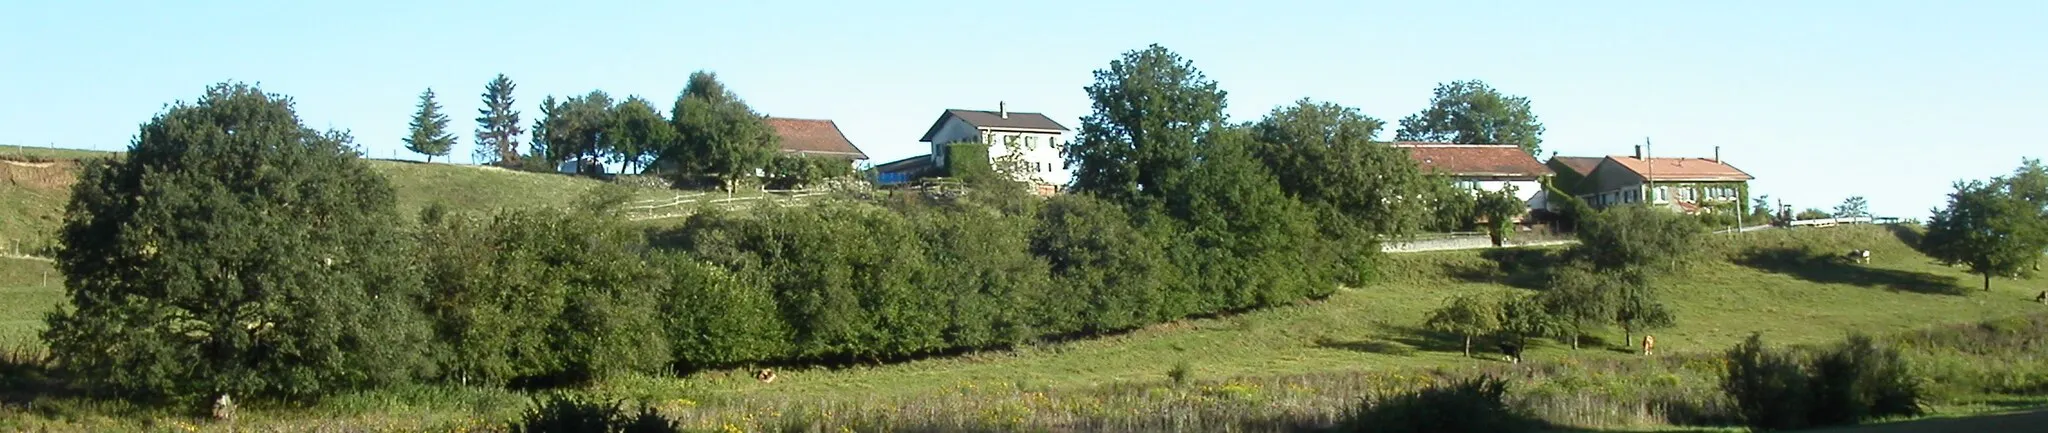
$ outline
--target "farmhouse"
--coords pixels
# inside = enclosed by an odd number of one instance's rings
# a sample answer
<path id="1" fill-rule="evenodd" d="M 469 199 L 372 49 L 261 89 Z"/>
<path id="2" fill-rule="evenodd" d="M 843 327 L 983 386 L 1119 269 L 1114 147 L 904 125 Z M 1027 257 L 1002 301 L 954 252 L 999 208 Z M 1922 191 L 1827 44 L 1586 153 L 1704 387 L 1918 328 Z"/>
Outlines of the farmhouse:
<path id="1" fill-rule="evenodd" d="M 778 136 L 781 153 L 806 156 L 847 159 L 849 163 L 867 160 L 868 156 L 849 141 L 833 120 L 785 118 L 770 117 L 764 120 L 767 124 Z"/>
<path id="2" fill-rule="evenodd" d="M 879 181 L 884 184 L 902 183 L 934 171 L 944 170 L 946 145 L 961 142 L 975 142 L 988 144 L 990 159 L 995 160 L 1013 158 L 1024 165 L 1020 180 L 1046 187 L 1065 186 L 1071 179 L 1071 171 L 1066 168 L 1059 152 L 1069 129 L 1044 114 L 1008 111 L 1005 103 L 999 103 L 996 111 L 948 109 L 941 114 L 920 140 L 930 146 L 930 153 L 887 163 L 876 166 Z"/>
<path id="3" fill-rule="evenodd" d="M 1434 173 L 1447 176 L 1459 185 L 1477 191 L 1499 191 L 1512 186 L 1517 197 L 1526 203 L 1530 209 L 1545 209 L 1547 194 L 1542 186 L 1542 179 L 1552 175 L 1551 169 L 1539 162 L 1530 154 L 1516 145 L 1395 142 L 1392 146 L 1405 149 L 1426 173 Z"/>
<path id="4" fill-rule="evenodd" d="M 1755 178 L 1720 159 L 1718 147 L 1711 158 L 1683 157 L 1646 157 L 1638 145 L 1635 155 L 1618 155 L 1601 158 L 1571 157 L 1553 157 L 1548 165 L 1558 172 L 1557 185 L 1579 197 L 1595 208 L 1645 202 L 1687 213 L 1713 212 L 1717 207 L 1739 211 L 1748 201 L 1747 182 Z"/>

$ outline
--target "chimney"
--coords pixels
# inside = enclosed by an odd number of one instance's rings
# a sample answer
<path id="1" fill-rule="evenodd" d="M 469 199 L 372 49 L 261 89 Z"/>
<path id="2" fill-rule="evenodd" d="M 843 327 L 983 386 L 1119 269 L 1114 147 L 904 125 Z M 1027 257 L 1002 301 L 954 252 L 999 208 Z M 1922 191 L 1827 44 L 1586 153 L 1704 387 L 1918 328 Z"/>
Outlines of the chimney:
<path id="1" fill-rule="evenodd" d="M 1644 158 L 1642 145 L 1636 145 L 1634 149 L 1635 150 L 1634 155 L 1635 158 L 1640 160 Z"/>
<path id="2" fill-rule="evenodd" d="M 1006 102 L 1002 101 L 999 101 L 999 106 L 998 113 L 1000 118 L 1007 119 L 1008 115 L 1006 107 Z"/>
<path id="3" fill-rule="evenodd" d="M 1713 157 L 1714 162 L 1719 163 L 1721 162 L 1720 150 L 1720 146 L 1715 146 L 1714 149 Z"/>

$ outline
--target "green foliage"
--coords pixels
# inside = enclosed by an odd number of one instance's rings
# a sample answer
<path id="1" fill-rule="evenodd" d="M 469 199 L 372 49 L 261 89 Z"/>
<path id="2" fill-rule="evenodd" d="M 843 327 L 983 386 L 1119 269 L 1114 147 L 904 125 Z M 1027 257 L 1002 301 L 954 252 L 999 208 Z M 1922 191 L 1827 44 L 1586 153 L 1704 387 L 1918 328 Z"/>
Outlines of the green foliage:
<path id="1" fill-rule="evenodd" d="M 710 177 L 719 179 L 723 188 L 729 191 L 735 190 L 741 180 L 767 164 L 777 149 L 778 138 L 765 122 L 764 117 L 756 113 L 737 95 L 728 90 L 708 70 L 691 73 L 689 83 L 675 103 L 671 120 L 677 133 L 677 146 L 660 153 L 659 158 L 673 163 L 686 177 Z"/>
<path id="2" fill-rule="evenodd" d="M 1806 414 L 1812 405 L 1808 382 L 1797 359 L 1790 354 L 1771 350 L 1764 346 L 1760 335 L 1753 335 L 1726 353 L 1727 372 L 1724 378 L 1722 388 L 1735 402 L 1744 422 L 1754 430 L 1774 430 L 1795 429 L 1807 426 Z"/>
<path id="3" fill-rule="evenodd" d="M 1498 191 L 1478 191 L 1474 206 L 1475 214 L 1487 221 L 1485 227 L 1494 246 L 1502 246 L 1512 233 L 1515 220 L 1529 212 L 1527 204 L 1518 198 L 1516 187 L 1509 185 Z"/>
<path id="4" fill-rule="evenodd" d="M 1972 273 L 1982 275 L 1985 290 L 1990 290 L 1991 277 L 1995 275 L 2026 275 L 2031 273 L 2043 250 L 2048 247 L 2048 220 L 2044 220 L 2043 207 L 2030 197 L 2048 197 L 2048 192 L 2037 191 L 2030 178 L 2019 178 L 2019 182 L 2006 178 L 1995 178 L 1990 181 L 1958 182 L 1946 208 L 1939 210 L 1930 218 L 1926 235 L 1922 238 L 1921 249 L 1938 260 L 1967 265 Z"/>
<path id="5" fill-rule="evenodd" d="M 435 289 L 428 302 L 439 340 L 448 347 L 443 361 L 448 379 L 465 383 L 503 384 L 509 381 L 572 382 L 631 372 L 653 372 L 670 360 L 669 340 L 661 337 L 656 307 L 662 279 L 637 257 L 638 234 L 613 217 L 587 211 L 540 209 L 502 211 L 488 220 L 455 215 L 423 218 L 419 264 Z"/>
<path id="6" fill-rule="evenodd" d="M 561 395 L 553 395 L 545 400 L 537 400 L 532 408 L 525 412 L 520 420 L 509 424 L 505 428 L 514 433 L 679 433 L 683 431 L 679 425 L 661 416 L 650 408 L 643 406 L 635 413 L 628 415 L 620 402 L 597 402 Z"/>
<path id="7" fill-rule="evenodd" d="M 1699 252 L 1704 230 L 1693 220 L 1673 212 L 1642 206 L 1618 206 L 1601 211 L 1597 216 L 1581 223 L 1577 236 L 1581 243 L 1573 251 L 1575 256 L 1588 262 L 1596 271 L 1607 271 L 1641 269 L 1670 269 L 1679 267 L 1690 257 Z"/>
<path id="8" fill-rule="evenodd" d="M 577 161 L 577 172 L 589 174 L 599 172 L 603 168 L 594 163 L 605 159 L 619 143 L 620 136 L 613 133 L 621 129 L 622 122 L 614 118 L 614 114 L 623 111 L 614 109 L 610 96 L 602 91 L 593 91 L 586 95 L 571 97 L 557 104 L 551 95 L 542 102 L 542 116 L 534 128 L 536 132 L 535 148 L 544 151 L 542 155 L 550 162 Z M 659 133 L 638 131 L 646 135 L 654 135 Z M 646 118 L 636 122 L 647 122 Z M 652 113 L 658 119 L 660 114 Z M 643 117 L 649 113 L 639 113 Z"/>
<path id="9" fill-rule="evenodd" d="M 1467 80 L 1441 84 L 1436 88 L 1429 108 L 1401 120 L 1397 140 L 1410 141 L 1445 142 L 1468 144 L 1514 144 L 1533 155 L 1540 154 L 1544 127 L 1532 111 L 1528 98 L 1500 93 L 1481 80 Z"/>
<path id="10" fill-rule="evenodd" d="M 1489 376 L 1458 380 L 1447 384 L 1436 384 L 1419 390 L 1404 392 L 1361 402 L 1358 408 L 1341 421 L 1333 431 L 1346 432 L 1512 432 L 1537 431 L 1546 425 L 1508 403 L 1506 381 Z"/>
<path id="11" fill-rule="evenodd" d="M 1430 174 L 1425 176 L 1424 188 L 1421 196 L 1429 213 L 1424 226 L 1426 230 L 1440 232 L 1464 231 L 1472 229 L 1477 220 L 1478 210 L 1477 196 L 1474 190 L 1455 184 L 1453 180 L 1444 175 Z"/>
<path id="12" fill-rule="evenodd" d="M 1546 311 L 1543 304 L 1533 295 L 1509 294 L 1503 297 L 1495 311 L 1498 316 L 1498 329 L 1497 336 L 1502 340 L 1521 347 L 1526 347 L 1531 339 L 1559 335 L 1562 328 L 1561 323 Z"/>
<path id="13" fill-rule="evenodd" d="M 346 133 L 314 131 L 301 125 L 288 98 L 241 84 L 212 85 L 196 103 L 178 103 L 144 124 L 125 158 L 89 162 L 75 188 L 66 214 L 57 264 L 64 277 L 70 307 L 49 314 L 44 338 L 59 368 L 83 383 L 133 397 L 206 399 L 218 395 L 312 398 L 342 390 L 410 381 L 426 369 L 424 324 L 415 303 L 422 295 L 418 281 L 404 270 L 404 248 L 392 188 L 357 157 Z"/>
<path id="14" fill-rule="evenodd" d="M 1635 333 L 1639 331 L 1667 328 L 1676 325 L 1676 317 L 1664 303 L 1647 275 L 1641 270 L 1626 270 L 1616 272 L 1610 276 L 1615 283 L 1609 286 L 1612 291 L 1609 298 L 1613 303 L 1614 322 L 1624 330 L 1624 341 L 1632 341 Z"/>
<path id="15" fill-rule="evenodd" d="M 942 313 L 950 319 L 943 329 L 944 339 L 949 347 L 972 348 L 994 348 L 1011 347 L 1041 333 L 1038 327 L 1052 324 L 1052 317 L 1037 315 L 1023 306 L 1048 304 L 1051 278 L 1046 260 L 1032 254 L 1032 231 L 1035 221 L 1027 215 L 1012 215 L 979 203 L 955 201 L 898 207 L 914 227 L 925 248 L 925 264 L 931 271 L 920 280 L 920 289 L 939 301 Z M 1073 317 L 1073 311 L 1061 311 L 1064 317 Z"/>
<path id="16" fill-rule="evenodd" d="M 1924 397 L 1919 378 L 1910 369 L 1901 352 L 1894 348 L 1878 346 L 1872 338 L 1857 334 L 1833 347 L 1821 351 L 1803 364 L 1797 354 L 1765 348 L 1760 336 L 1755 335 L 1726 353 L 1728 369 L 1723 378 L 1723 390 L 1736 402 L 1744 422 L 1753 430 L 1783 430 L 1836 425 L 1850 425 L 1886 417 L 1921 415 Z"/>
<path id="17" fill-rule="evenodd" d="M 1410 199 L 1431 186 L 1405 151 L 1372 140 L 1381 127 L 1381 122 L 1350 107 L 1304 100 L 1277 108 L 1254 127 L 1260 143 L 1253 152 L 1276 176 L 1284 191 L 1311 205 L 1326 205 L 1360 222 L 1370 233 L 1387 234 L 1408 233 L 1423 227 L 1427 209 L 1414 205 Z"/>
<path id="18" fill-rule="evenodd" d="M 1424 324 L 1425 329 L 1461 336 L 1464 340 L 1464 352 L 1467 357 L 1471 356 L 1471 342 L 1474 337 L 1491 333 L 1501 329 L 1501 316 L 1499 306 L 1472 295 L 1464 295 L 1453 298 L 1443 306 L 1429 313 Z"/>
<path id="19" fill-rule="evenodd" d="M 648 101 L 638 96 L 629 96 L 626 100 L 610 108 L 610 121 L 605 133 L 609 142 L 609 161 L 623 163 L 622 169 L 624 173 L 635 173 L 634 168 L 643 167 L 655 156 L 675 143 L 678 134 L 661 112 Z"/>
<path id="20" fill-rule="evenodd" d="M 1581 263 L 1570 263 L 1555 270 L 1546 290 L 1539 295 L 1537 300 L 1555 321 L 1557 332 L 1550 336 L 1569 340 L 1573 349 L 1579 348 L 1579 338 L 1591 330 L 1598 329 L 1612 323 L 1616 315 L 1617 304 L 1616 297 L 1625 289 L 1619 286 L 1625 281 L 1612 274 L 1602 274 Z"/>
<path id="21" fill-rule="evenodd" d="M 793 154 L 778 154 L 771 159 L 766 169 L 768 187 L 778 189 L 794 189 L 818 186 L 828 179 L 850 177 L 853 173 L 852 163 L 844 159 L 825 157 L 816 157 Z"/>
<path id="22" fill-rule="evenodd" d="M 1129 205 L 1143 198 L 1158 200 L 1195 164 L 1196 142 L 1211 129 L 1223 126 L 1226 93 L 1193 66 L 1192 62 L 1157 44 L 1126 53 L 1107 68 L 1094 71 L 1095 82 L 1085 89 L 1092 102 L 1092 113 L 1083 118 L 1077 137 L 1061 151 L 1074 171 L 1074 190 L 1097 194 L 1116 203 Z"/>
<path id="23" fill-rule="evenodd" d="M 1192 365 L 1188 362 L 1183 360 L 1175 363 L 1167 372 L 1167 376 L 1175 386 L 1184 386 L 1194 381 L 1194 374 Z"/>
<path id="24" fill-rule="evenodd" d="M 659 253 L 650 259 L 651 265 L 657 266 L 667 279 L 667 286 L 661 291 L 660 314 L 676 367 L 685 372 L 709 368 L 730 367 L 782 359 L 789 350 L 787 342 L 791 331 L 778 312 L 774 293 L 727 270 L 681 254 Z"/>
<path id="25" fill-rule="evenodd" d="M 517 85 L 502 73 L 486 84 L 486 91 L 481 95 L 484 107 L 479 109 L 479 117 L 475 119 L 478 124 L 475 143 L 477 147 L 475 155 L 477 161 L 504 164 L 520 161 L 518 151 L 518 136 L 524 133 L 520 126 L 519 113 L 515 108 L 513 93 Z"/>
<path id="26" fill-rule="evenodd" d="M 456 137 L 446 129 L 449 122 L 448 116 L 440 112 L 441 106 L 434 100 L 435 94 L 430 88 L 421 93 L 418 109 L 409 125 L 410 135 L 404 139 L 407 149 L 428 156 L 429 160 L 434 156 L 447 156 L 456 141 Z"/>
<path id="27" fill-rule="evenodd" d="M 996 178 L 997 174 L 992 168 L 989 157 L 989 146 L 984 143 L 967 141 L 944 144 L 944 164 L 949 176 L 975 183 L 987 182 Z"/>
<path id="28" fill-rule="evenodd" d="M 1043 298 L 1034 304 L 1039 310 L 1033 314 L 1044 319 L 1044 330 L 1052 334 L 1095 333 L 1129 329 L 1167 317 L 1170 313 L 1162 311 L 1167 278 L 1177 270 L 1169 263 L 1161 246 L 1133 225 L 1132 218 L 1115 205 L 1088 195 L 1072 194 L 1057 196 L 1049 200 L 1041 210 L 1030 238 L 1032 252 L 1048 263 L 1051 281 Z"/>
<path id="29" fill-rule="evenodd" d="M 1852 196 L 1845 199 L 1841 204 L 1837 205 L 1834 211 L 1834 217 L 1868 217 L 1873 216 L 1869 213 L 1867 200 L 1861 196 Z"/>
<path id="30" fill-rule="evenodd" d="M 1558 225 L 1575 233 L 1581 222 L 1593 216 L 1598 212 L 1582 199 L 1556 186 L 1551 178 L 1546 178 L 1542 182 L 1548 201 L 1561 208 L 1558 215 Z"/>
<path id="31" fill-rule="evenodd" d="M 1827 211 L 1817 208 L 1808 208 L 1793 215 L 1794 220 L 1803 220 L 1826 219 L 1831 218 L 1835 215 Z"/>
<path id="32" fill-rule="evenodd" d="M 1192 167 L 1167 196 L 1167 213 L 1185 224 L 1187 246 L 1194 248 L 1195 260 L 1185 263 L 1188 279 L 1185 283 L 1202 298 L 1200 311 L 1226 311 L 1275 306 L 1305 298 L 1326 296 L 1335 290 L 1328 241 L 1319 237 L 1314 216 L 1303 204 L 1288 197 L 1271 174 L 1248 152 L 1255 144 L 1247 130 L 1234 128 L 1212 131 L 1199 149 L 1200 163 Z"/>

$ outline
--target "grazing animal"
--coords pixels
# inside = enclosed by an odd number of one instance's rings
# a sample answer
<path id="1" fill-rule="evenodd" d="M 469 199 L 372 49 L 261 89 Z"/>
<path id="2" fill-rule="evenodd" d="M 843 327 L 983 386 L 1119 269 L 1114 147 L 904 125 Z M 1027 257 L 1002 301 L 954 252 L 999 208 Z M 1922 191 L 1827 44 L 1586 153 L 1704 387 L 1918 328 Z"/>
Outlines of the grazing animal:
<path id="1" fill-rule="evenodd" d="M 1518 363 L 1522 358 L 1522 347 L 1518 344 L 1507 342 L 1502 342 L 1498 344 L 1501 351 L 1511 363 Z"/>
<path id="2" fill-rule="evenodd" d="M 1652 354 L 1655 343 L 1654 337 L 1646 334 L 1643 338 L 1642 343 L 1642 347 L 1643 355 L 1647 356 Z"/>
<path id="3" fill-rule="evenodd" d="M 1855 250 L 1851 250 L 1844 256 L 1853 263 L 1868 264 L 1871 257 L 1871 251 L 1866 249 L 1856 249 Z"/>
<path id="4" fill-rule="evenodd" d="M 2048 291 L 2043 291 L 2036 297 L 2036 302 L 2044 304 L 2048 304 Z"/>
<path id="5" fill-rule="evenodd" d="M 763 383 L 772 383 L 776 378 L 775 372 L 771 369 L 761 369 L 754 374 L 755 378 Z"/>
<path id="6" fill-rule="evenodd" d="M 213 419 L 220 421 L 232 421 L 235 419 L 238 406 L 228 394 L 222 394 L 214 403 L 211 412 Z"/>

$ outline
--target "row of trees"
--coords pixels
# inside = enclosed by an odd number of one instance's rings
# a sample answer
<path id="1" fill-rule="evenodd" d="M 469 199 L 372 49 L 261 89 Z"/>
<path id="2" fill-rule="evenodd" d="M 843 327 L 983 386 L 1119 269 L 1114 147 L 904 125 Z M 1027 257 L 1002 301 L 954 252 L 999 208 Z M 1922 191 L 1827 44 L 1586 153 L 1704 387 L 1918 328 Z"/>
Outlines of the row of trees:
<path id="1" fill-rule="evenodd" d="M 547 95 L 540 104 L 540 116 L 530 127 L 531 136 L 525 155 L 520 154 L 519 139 L 530 130 L 522 128 L 513 93 L 517 85 L 502 73 L 486 85 L 476 133 L 478 160 L 494 164 L 550 171 L 563 162 L 575 162 L 580 172 L 602 171 L 601 163 L 619 164 L 629 174 L 655 167 L 690 180 L 716 179 L 729 189 L 733 183 L 773 164 L 778 140 L 764 119 L 709 72 L 701 71 L 691 74 L 683 91 L 678 95 L 667 115 L 648 100 L 634 95 L 618 101 L 602 90 L 560 99 Z M 406 140 L 408 149 L 431 157 L 447 155 L 456 142 L 432 90 L 423 91 Z"/>
<path id="2" fill-rule="evenodd" d="M 358 158 L 344 132 L 317 132 L 300 124 L 289 99 L 240 84 L 214 85 L 196 103 L 179 103 L 145 125 L 125 158 L 89 163 L 68 207 L 60 255 L 70 306 L 50 315 L 44 336 L 61 371 L 93 388 L 143 398 L 207 398 L 221 394 L 311 399 L 341 390 L 424 380 L 487 384 L 556 383 L 625 373 L 769 363 L 887 360 L 1118 331 L 1179 318 L 1280 305 L 1324 296 L 1370 276 L 1378 238 L 1423 225 L 1435 204 L 1470 195 L 1423 174 L 1398 149 L 1370 141 L 1379 122 L 1342 106 L 1303 100 L 1253 123 L 1229 124 L 1221 114 L 1224 92 L 1173 52 L 1154 46 L 1124 54 L 1087 88 L 1096 108 L 1066 156 L 1080 168 L 1075 194 L 1035 201 L 1002 176 L 981 176 L 965 196 L 829 201 L 815 206 L 699 215 L 652 241 L 613 214 L 627 194 L 599 191 L 570 210 L 510 210 L 491 215 L 453 214 L 432 206 L 412 225 L 397 213 L 391 186 Z M 730 182 L 739 168 L 765 163 L 754 151 L 770 140 L 756 115 L 708 74 L 693 76 L 668 122 L 674 147 L 631 148 L 660 141 L 659 113 L 635 97 L 616 104 L 600 92 L 545 104 L 530 157 L 654 156 Z M 518 115 L 510 110 L 512 83 L 502 77 L 488 86 L 476 144 L 502 162 L 517 159 Z M 417 144 L 451 143 L 427 95 Z"/>
<path id="3" fill-rule="evenodd" d="M 1490 335 L 1511 346 L 1522 347 L 1533 338 L 1552 338 L 1578 348 L 1582 335 L 1616 326 L 1623 331 L 1623 341 L 1630 341 L 1639 331 L 1674 326 L 1677 316 L 1664 304 L 1654 284 L 1659 277 L 1683 268 L 1706 230 L 1693 218 L 1645 206 L 1622 206 L 1593 213 L 1581 222 L 1578 236 L 1581 243 L 1561 255 L 1558 265 L 1538 277 L 1546 286 L 1536 294 L 1509 293 L 1494 301 L 1471 296 L 1455 297 L 1428 315 L 1424 328 L 1462 337 L 1469 357 L 1473 338 Z"/>

